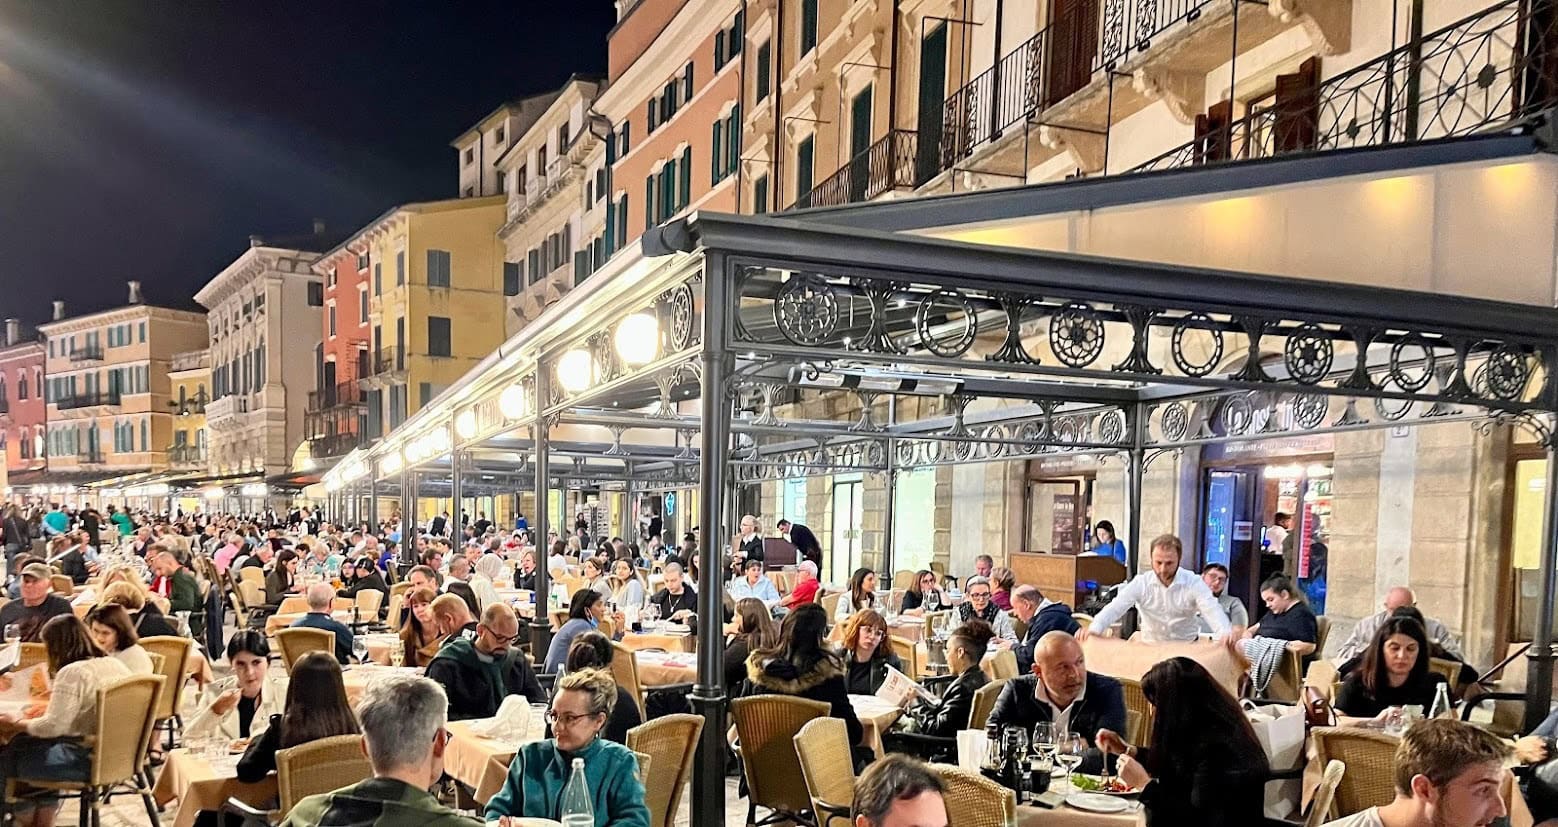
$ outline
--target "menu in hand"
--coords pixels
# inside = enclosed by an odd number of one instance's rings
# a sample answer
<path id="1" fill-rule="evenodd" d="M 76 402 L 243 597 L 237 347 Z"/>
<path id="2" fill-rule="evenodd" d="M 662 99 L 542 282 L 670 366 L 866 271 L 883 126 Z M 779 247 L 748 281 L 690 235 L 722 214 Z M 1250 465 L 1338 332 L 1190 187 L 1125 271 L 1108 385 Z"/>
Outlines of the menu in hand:
<path id="1" fill-rule="evenodd" d="M 875 694 L 877 698 L 896 707 L 904 707 L 916 696 L 934 704 L 938 700 L 932 693 L 900 671 L 888 665 L 885 681 Z"/>

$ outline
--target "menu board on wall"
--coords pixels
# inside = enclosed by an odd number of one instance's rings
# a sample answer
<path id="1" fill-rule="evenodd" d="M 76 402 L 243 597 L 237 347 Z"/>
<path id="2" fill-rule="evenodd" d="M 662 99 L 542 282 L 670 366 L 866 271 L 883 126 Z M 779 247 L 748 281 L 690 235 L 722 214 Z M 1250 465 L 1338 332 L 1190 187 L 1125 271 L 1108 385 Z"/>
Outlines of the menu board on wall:
<path id="1" fill-rule="evenodd" d="M 1077 524 L 1077 496 L 1072 494 L 1057 494 L 1052 496 L 1052 554 L 1079 554 Z"/>

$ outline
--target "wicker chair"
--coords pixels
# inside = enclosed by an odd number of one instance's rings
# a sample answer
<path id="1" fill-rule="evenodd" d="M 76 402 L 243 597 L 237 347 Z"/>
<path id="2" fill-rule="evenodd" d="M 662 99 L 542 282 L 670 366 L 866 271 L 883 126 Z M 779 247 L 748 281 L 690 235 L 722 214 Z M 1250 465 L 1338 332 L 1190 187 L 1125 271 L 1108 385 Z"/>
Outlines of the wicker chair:
<path id="1" fill-rule="evenodd" d="M 175 744 L 176 733 L 183 726 L 179 713 L 181 707 L 182 693 L 186 682 L 189 657 L 193 644 L 192 640 L 178 636 L 148 636 L 140 639 L 139 644 L 150 654 L 161 655 L 163 660 L 156 673 L 164 678 L 166 683 L 159 702 L 156 718 L 159 728 L 167 727 L 167 749 L 172 749 Z"/>
<path id="2" fill-rule="evenodd" d="M 276 631 L 275 637 L 279 646 L 284 667 L 290 673 L 293 664 L 305 654 L 315 651 L 328 652 L 333 658 L 335 650 L 335 633 L 328 630 L 302 627 L 290 627 Z"/>
<path id="3" fill-rule="evenodd" d="M 1317 636 L 1315 654 L 1316 657 L 1323 657 L 1326 645 L 1331 628 L 1331 621 L 1324 615 L 1320 615 L 1316 617 L 1317 623 Z"/>
<path id="4" fill-rule="evenodd" d="M 836 718 L 818 718 L 805 724 L 793 740 L 804 779 L 809 792 L 812 808 L 820 827 L 829 827 L 831 820 L 840 819 L 847 825 L 851 822 L 851 805 L 855 780 L 852 753 L 844 720 Z"/>
<path id="5" fill-rule="evenodd" d="M 385 593 L 374 589 L 365 589 L 358 592 L 355 599 L 357 622 L 353 624 L 355 631 L 360 627 L 376 623 L 378 622 L 380 610 L 384 605 Z"/>
<path id="6" fill-rule="evenodd" d="M 1008 649 L 997 652 L 985 662 L 984 670 L 989 678 L 993 681 L 1012 679 L 1018 677 L 1018 671 L 1016 658 L 1013 650 Z"/>
<path id="7" fill-rule="evenodd" d="M 16 669 L 19 670 L 47 662 L 47 655 L 45 643 L 21 642 Z"/>
<path id="8" fill-rule="evenodd" d="M 1147 700 L 1138 680 L 1126 678 L 1118 678 L 1123 690 L 1125 703 L 1127 710 L 1137 712 L 1141 717 L 1141 730 L 1139 739 L 1131 739 L 1131 744 L 1147 744 L 1150 740 L 1153 728 L 1154 714 L 1151 705 Z"/>
<path id="9" fill-rule="evenodd" d="M 634 751 L 649 756 L 652 772 L 646 773 L 645 802 L 650 811 L 650 827 L 674 827 L 679 804 L 691 772 L 692 761 L 704 723 L 702 716 L 687 714 L 670 714 L 628 730 L 625 746 Z"/>
<path id="10" fill-rule="evenodd" d="M 1302 692 L 1304 672 L 1303 656 L 1289 649 L 1282 654 L 1282 658 L 1264 693 L 1265 700 L 1290 704 L 1297 703 Z"/>
<path id="11" fill-rule="evenodd" d="M 278 751 L 276 755 L 277 772 L 278 806 L 274 811 L 261 810 L 236 798 L 230 798 L 225 805 L 226 811 L 241 815 L 246 823 L 274 824 L 280 822 L 296 803 L 307 796 L 325 793 L 363 781 L 373 775 L 371 766 L 363 751 L 361 735 L 332 736 Z"/>
<path id="12" fill-rule="evenodd" d="M 848 592 L 837 592 L 824 595 L 819 589 L 817 601 L 823 608 L 830 621 L 836 616 L 838 601 L 847 597 Z"/>
<path id="13" fill-rule="evenodd" d="M 629 692 L 636 702 L 641 720 L 647 719 L 644 689 L 638 673 L 637 663 L 634 651 L 616 641 L 612 641 L 613 656 L 610 666 L 611 674 L 617 685 Z"/>
<path id="14" fill-rule="evenodd" d="M 919 647 L 912 640 L 896 635 L 889 635 L 889 640 L 892 651 L 901 661 L 904 673 L 913 679 L 919 679 L 923 673 Z"/>
<path id="15" fill-rule="evenodd" d="M 976 691 L 970 713 L 969 728 L 980 730 L 984 729 L 1000 693 L 1005 687 L 1007 679 L 992 680 Z"/>
<path id="16" fill-rule="evenodd" d="M 1445 658 L 1431 657 L 1429 661 L 1428 671 L 1443 676 L 1448 684 L 1452 693 L 1456 692 L 1459 682 L 1461 667 L 1459 662 Z"/>
<path id="17" fill-rule="evenodd" d="M 92 743 L 91 764 L 87 781 L 51 781 L 26 778 L 25 769 L 20 777 L 7 779 L 5 794 L 6 810 L 17 800 L 19 786 L 80 793 L 80 825 L 101 825 L 99 808 L 113 789 L 128 786 L 141 796 L 151 824 L 160 824 L 149 775 L 145 771 L 149 746 L 155 731 L 155 717 L 164 692 L 164 679 L 155 675 L 138 675 L 120 679 L 100 688 L 97 697 L 97 734 Z"/>
<path id="18" fill-rule="evenodd" d="M 250 566 L 239 569 L 240 584 L 252 584 L 263 590 L 265 579 L 265 573 L 260 567 L 254 566 Z"/>
<path id="19" fill-rule="evenodd" d="M 915 572 L 910 570 L 901 570 L 896 572 L 893 577 L 891 588 L 895 590 L 908 590 L 914 586 L 915 576 Z"/>
<path id="20" fill-rule="evenodd" d="M 979 774 L 967 772 L 957 767 L 943 764 L 932 764 L 931 768 L 939 774 L 946 787 L 945 802 L 949 818 L 947 827 L 1005 827 L 1016 823 L 1016 804 L 1014 792 Z"/>
<path id="21" fill-rule="evenodd" d="M 394 583 L 390 587 L 390 596 L 393 601 L 394 597 L 403 595 L 412 587 L 409 582 L 402 581 Z"/>
<path id="22" fill-rule="evenodd" d="M 1345 774 L 1346 766 L 1341 761 L 1331 760 L 1325 766 L 1321 781 L 1313 795 L 1309 813 L 1304 822 L 1304 827 L 1319 827 L 1331 819 L 1330 812 L 1336 792 Z"/>
<path id="23" fill-rule="evenodd" d="M 829 716 L 831 708 L 827 703 L 780 695 L 762 695 L 736 699 L 731 702 L 730 709 L 739 740 L 739 749 L 748 790 L 749 805 L 746 825 L 761 825 L 787 821 L 815 824 L 810 815 L 811 800 L 792 739 L 808 721 Z M 760 806 L 773 810 L 772 814 L 761 821 L 756 820 L 756 808 Z"/>
<path id="24" fill-rule="evenodd" d="M 1078 612 L 1074 612 L 1072 616 L 1074 620 L 1078 623 L 1081 630 L 1085 630 L 1089 629 L 1093 620 L 1093 616 L 1089 614 Z"/>
<path id="25" fill-rule="evenodd" d="M 51 576 L 52 591 L 63 595 L 68 598 L 74 594 L 74 582 L 70 576 L 59 574 L 55 574 Z"/>
<path id="26" fill-rule="evenodd" d="M 1333 806 L 1334 818 L 1344 817 L 1371 807 L 1387 804 L 1394 799 L 1393 767 L 1398 738 L 1355 727 L 1317 727 L 1311 731 L 1316 759 L 1328 766 L 1333 761 L 1340 761 L 1346 768 L 1346 774 L 1336 789 Z"/>

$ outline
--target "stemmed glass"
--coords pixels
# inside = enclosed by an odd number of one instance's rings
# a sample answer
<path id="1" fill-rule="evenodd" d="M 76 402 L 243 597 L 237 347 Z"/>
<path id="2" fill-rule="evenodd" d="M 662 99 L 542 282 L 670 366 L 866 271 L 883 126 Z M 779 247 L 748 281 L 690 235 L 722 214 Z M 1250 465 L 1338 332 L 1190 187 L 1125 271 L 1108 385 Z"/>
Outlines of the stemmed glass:
<path id="1" fill-rule="evenodd" d="M 1035 757 L 1042 758 L 1047 758 L 1053 761 L 1057 735 L 1056 726 L 1052 722 L 1042 721 L 1035 725 L 1032 737 L 1032 750 Z"/>
<path id="2" fill-rule="evenodd" d="M 360 635 L 354 638 L 352 645 L 353 653 L 359 664 L 366 664 L 368 661 L 369 648 L 367 643 Z"/>
<path id="3" fill-rule="evenodd" d="M 924 597 L 924 604 L 925 610 L 933 612 L 938 610 L 940 606 L 939 592 L 933 590 L 926 593 Z"/>
<path id="4" fill-rule="evenodd" d="M 1074 732 L 1056 733 L 1055 747 L 1056 755 L 1056 761 L 1065 767 L 1066 790 L 1068 795 L 1075 790 L 1070 779 L 1082 762 L 1084 755 L 1088 747 L 1087 743 L 1080 733 Z"/>
<path id="5" fill-rule="evenodd" d="M 1027 730 L 1018 726 L 1007 726 L 1002 730 L 1003 753 L 1020 766 L 1024 765 L 1029 746 L 1029 740 Z"/>

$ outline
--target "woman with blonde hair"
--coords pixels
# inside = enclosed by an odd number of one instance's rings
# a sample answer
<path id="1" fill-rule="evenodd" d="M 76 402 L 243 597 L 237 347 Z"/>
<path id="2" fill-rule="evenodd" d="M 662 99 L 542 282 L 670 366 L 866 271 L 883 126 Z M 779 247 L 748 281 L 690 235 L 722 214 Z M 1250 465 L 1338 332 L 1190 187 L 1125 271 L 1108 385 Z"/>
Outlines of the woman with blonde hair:
<path id="1" fill-rule="evenodd" d="M 122 606 L 130 614 L 130 618 L 137 633 L 140 637 L 170 635 L 177 636 L 177 630 L 147 594 L 144 589 L 137 584 L 122 580 L 106 586 L 98 602 L 99 606 L 111 604 Z"/>
<path id="2" fill-rule="evenodd" d="M 1008 568 L 1001 565 L 992 569 L 990 577 L 992 591 L 991 600 L 998 609 L 1008 612 L 1012 610 L 1010 596 L 1015 584 L 1015 574 Z"/>

